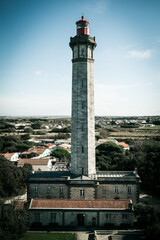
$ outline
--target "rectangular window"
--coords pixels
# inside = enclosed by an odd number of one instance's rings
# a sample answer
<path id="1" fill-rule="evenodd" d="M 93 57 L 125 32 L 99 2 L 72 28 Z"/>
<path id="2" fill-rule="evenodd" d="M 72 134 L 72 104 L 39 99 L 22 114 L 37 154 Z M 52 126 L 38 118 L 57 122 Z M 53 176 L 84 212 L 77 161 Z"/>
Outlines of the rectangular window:
<path id="1" fill-rule="evenodd" d="M 38 193 L 38 188 L 39 187 L 35 186 L 35 193 Z"/>
<path id="2" fill-rule="evenodd" d="M 82 153 L 84 153 L 84 146 L 82 144 Z"/>
<path id="3" fill-rule="evenodd" d="M 128 216 L 128 214 L 122 214 L 122 216 L 123 220 L 127 220 Z"/>
<path id="4" fill-rule="evenodd" d="M 40 222 L 40 214 L 41 213 L 37 212 L 35 214 L 35 222 Z"/>
<path id="5" fill-rule="evenodd" d="M 64 187 L 60 186 L 60 194 L 63 194 L 63 188 Z"/>
<path id="6" fill-rule="evenodd" d="M 111 219 L 111 214 L 106 213 L 108 214 L 106 214 L 106 219 L 109 220 Z"/>
<path id="7" fill-rule="evenodd" d="M 51 192 L 51 187 L 47 187 L 47 194 L 50 194 Z"/>
<path id="8" fill-rule="evenodd" d="M 96 217 L 92 218 L 92 226 L 96 226 L 96 218 L 94 218 Z"/>
<path id="9" fill-rule="evenodd" d="M 64 195 L 63 188 L 64 187 L 60 186 L 59 191 L 59 197 L 60 199 L 64 198 Z"/>
<path id="10" fill-rule="evenodd" d="M 132 186 L 128 186 L 128 194 L 132 194 L 131 187 Z"/>
<path id="11" fill-rule="evenodd" d="M 56 220 L 56 213 L 51 213 L 51 222 L 55 222 Z"/>
<path id="12" fill-rule="evenodd" d="M 80 192 L 80 197 L 83 198 L 85 197 L 85 193 L 84 189 L 81 189 Z"/>
<path id="13" fill-rule="evenodd" d="M 84 80 L 82 80 L 82 81 L 81 84 L 82 82 L 81 86 L 84 87 Z"/>
<path id="14" fill-rule="evenodd" d="M 102 187 L 102 195 L 105 196 L 106 194 L 106 188 L 104 187 Z"/>
<path id="15" fill-rule="evenodd" d="M 84 131 L 84 124 L 81 125 L 81 130 Z"/>
<path id="16" fill-rule="evenodd" d="M 115 193 L 119 194 L 117 193 L 119 193 L 118 189 L 118 186 L 115 186 Z"/>

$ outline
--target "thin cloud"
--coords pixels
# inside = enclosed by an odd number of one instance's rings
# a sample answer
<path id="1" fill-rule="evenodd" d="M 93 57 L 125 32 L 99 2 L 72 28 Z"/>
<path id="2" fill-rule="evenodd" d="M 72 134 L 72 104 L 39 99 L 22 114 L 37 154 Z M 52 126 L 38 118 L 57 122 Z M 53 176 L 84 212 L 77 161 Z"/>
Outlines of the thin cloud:
<path id="1" fill-rule="evenodd" d="M 108 0 L 107 2 L 103 0 L 102 1 L 98 1 L 96 2 L 94 11 L 99 14 L 101 14 L 105 12 L 107 8 Z"/>
<path id="2" fill-rule="evenodd" d="M 159 80 L 160 80 L 160 73 L 156 75 L 156 79 Z"/>
<path id="3" fill-rule="evenodd" d="M 135 50 L 129 51 L 128 52 L 128 53 L 131 57 L 141 59 L 145 59 L 150 58 L 152 54 L 152 50 L 146 49 L 148 50 L 140 51 Z"/>
<path id="4" fill-rule="evenodd" d="M 105 13 L 109 4 L 109 0 L 102 0 L 96 1 L 98 0 L 94 0 L 90 2 L 88 1 L 87 3 L 82 10 L 83 10 L 85 16 L 85 12 L 93 12 L 100 15 L 104 13 L 104 11 Z"/>
<path id="5" fill-rule="evenodd" d="M 40 71 L 35 71 L 35 73 L 34 71 L 35 75 L 40 76 L 42 75 L 42 72 Z"/>

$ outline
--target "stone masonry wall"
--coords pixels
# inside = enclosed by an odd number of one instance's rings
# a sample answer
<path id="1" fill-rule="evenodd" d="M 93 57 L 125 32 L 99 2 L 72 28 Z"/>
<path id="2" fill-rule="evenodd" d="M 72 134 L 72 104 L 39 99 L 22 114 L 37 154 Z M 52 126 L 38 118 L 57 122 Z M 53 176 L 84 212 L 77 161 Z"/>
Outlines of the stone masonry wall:
<path id="1" fill-rule="evenodd" d="M 89 175 L 95 173 L 95 141 L 94 118 L 94 96 L 93 73 L 93 61 L 89 62 L 89 60 L 86 62 L 77 62 L 73 63 L 72 87 L 72 138 L 71 145 L 72 143 L 71 156 L 71 172 L 80 175 L 83 173 L 85 175 Z"/>

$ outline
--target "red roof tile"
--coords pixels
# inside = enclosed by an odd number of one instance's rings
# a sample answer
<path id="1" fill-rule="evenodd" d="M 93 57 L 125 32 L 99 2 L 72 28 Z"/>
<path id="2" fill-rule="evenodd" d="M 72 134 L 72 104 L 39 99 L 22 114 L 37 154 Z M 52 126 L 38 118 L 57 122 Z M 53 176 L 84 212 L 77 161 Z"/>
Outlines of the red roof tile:
<path id="1" fill-rule="evenodd" d="M 130 146 L 124 142 L 119 142 L 119 146 L 120 145 L 125 148 Z"/>
<path id="2" fill-rule="evenodd" d="M 6 158 L 10 158 L 16 153 L 5 153 L 4 156 Z"/>
<path id="3" fill-rule="evenodd" d="M 129 200 L 96 200 L 92 199 L 92 200 L 71 199 L 33 199 L 30 206 L 30 209 L 128 209 Z"/>
<path id="4" fill-rule="evenodd" d="M 56 146 L 56 145 L 51 143 L 48 143 L 44 145 L 48 147 L 52 146 Z"/>

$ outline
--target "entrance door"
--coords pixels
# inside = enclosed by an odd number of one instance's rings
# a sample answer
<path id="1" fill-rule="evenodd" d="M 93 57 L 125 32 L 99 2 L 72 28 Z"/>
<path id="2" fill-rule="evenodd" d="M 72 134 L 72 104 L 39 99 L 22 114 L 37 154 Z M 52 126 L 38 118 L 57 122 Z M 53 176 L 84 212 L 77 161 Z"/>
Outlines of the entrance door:
<path id="1" fill-rule="evenodd" d="M 83 214 L 78 214 L 77 217 L 77 225 L 80 226 L 84 226 L 84 221 L 85 215 Z"/>

